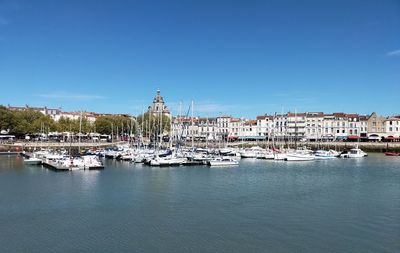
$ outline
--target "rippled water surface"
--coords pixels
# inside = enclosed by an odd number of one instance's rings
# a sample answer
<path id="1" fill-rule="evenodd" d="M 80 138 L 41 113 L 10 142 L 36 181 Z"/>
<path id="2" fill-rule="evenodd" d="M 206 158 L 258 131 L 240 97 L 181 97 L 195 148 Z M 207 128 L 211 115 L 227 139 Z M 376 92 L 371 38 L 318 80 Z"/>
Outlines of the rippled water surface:
<path id="1" fill-rule="evenodd" d="M 239 166 L 230 168 L 189 167 L 155 168 L 114 161 L 106 161 L 106 170 L 100 171 L 54 172 L 38 166 L 24 166 L 21 157 L 0 157 L 0 252 L 315 252 L 400 252 L 400 157 L 386 157 L 380 154 L 373 154 L 365 159 L 304 162 L 282 162 L 242 159 Z"/>

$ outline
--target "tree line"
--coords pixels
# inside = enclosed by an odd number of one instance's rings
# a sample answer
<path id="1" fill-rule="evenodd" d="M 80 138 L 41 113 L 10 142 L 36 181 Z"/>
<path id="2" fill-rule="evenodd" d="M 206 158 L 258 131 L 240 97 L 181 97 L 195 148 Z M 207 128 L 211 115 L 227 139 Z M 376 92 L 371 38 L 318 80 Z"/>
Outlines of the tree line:
<path id="1" fill-rule="evenodd" d="M 84 115 L 81 119 L 73 119 L 62 117 L 57 121 L 48 115 L 45 115 L 38 111 L 32 109 L 28 109 L 19 111 L 15 110 L 10 110 L 6 107 L 0 105 L 0 130 L 4 133 L 11 134 L 20 137 L 33 134 L 54 132 L 91 133 L 95 133 L 111 135 L 126 134 L 141 134 L 144 136 L 153 136 L 160 131 L 161 127 L 164 133 L 169 132 L 170 128 L 170 121 L 168 117 L 164 115 L 161 121 L 159 116 L 147 112 L 142 115 L 135 117 L 115 116 L 111 115 L 98 117 L 94 122 L 89 121 Z"/>

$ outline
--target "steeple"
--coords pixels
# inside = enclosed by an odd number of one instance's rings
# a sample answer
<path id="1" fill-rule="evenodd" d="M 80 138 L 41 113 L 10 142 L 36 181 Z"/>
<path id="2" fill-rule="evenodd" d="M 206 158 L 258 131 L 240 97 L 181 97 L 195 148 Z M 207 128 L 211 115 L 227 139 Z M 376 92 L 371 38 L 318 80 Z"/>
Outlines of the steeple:
<path id="1" fill-rule="evenodd" d="M 160 89 L 157 89 L 156 94 L 153 100 L 153 104 L 150 106 L 149 107 L 149 112 L 150 110 L 153 114 L 157 114 L 161 113 L 165 115 L 170 116 L 170 114 L 169 110 L 165 104 L 163 98 L 160 93 Z"/>

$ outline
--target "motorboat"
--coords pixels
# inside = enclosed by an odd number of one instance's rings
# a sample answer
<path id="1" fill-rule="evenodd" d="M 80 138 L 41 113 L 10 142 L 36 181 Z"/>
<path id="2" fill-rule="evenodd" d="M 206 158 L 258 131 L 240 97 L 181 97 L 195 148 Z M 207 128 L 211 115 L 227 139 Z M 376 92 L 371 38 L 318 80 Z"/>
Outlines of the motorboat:
<path id="1" fill-rule="evenodd" d="M 262 151 L 266 151 L 262 148 L 257 146 L 256 147 L 246 148 L 243 150 L 242 150 L 239 152 L 242 158 L 256 158 L 258 154 L 264 152 Z"/>
<path id="2" fill-rule="evenodd" d="M 186 158 L 172 157 L 156 157 L 150 161 L 150 165 L 153 166 L 178 166 L 186 162 L 187 160 Z"/>
<path id="3" fill-rule="evenodd" d="M 340 155 L 341 158 L 360 158 L 368 156 L 369 155 L 360 149 L 358 148 L 354 148 L 347 151 L 345 151 L 342 153 Z"/>
<path id="4" fill-rule="evenodd" d="M 24 159 L 24 163 L 28 165 L 40 165 L 42 163 L 42 159 L 35 157 L 29 157 L 31 158 Z"/>
<path id="5" fill-rule="evenodd" d="M 231 157 L 218 157 L 212 160 L 208 161 L 208 165 L 213 166 L 232 166 L 240 164 L 238 163 L 240 162 L 236 160 Z"/>
<path id="6" fill-rule="evenodd" d="M 315 158 L 315 159 L 320 160 L 325 160 L 337 158 L 337 157 L 341 154 L 334 150 L 318 150 L 314 152 Z"/>

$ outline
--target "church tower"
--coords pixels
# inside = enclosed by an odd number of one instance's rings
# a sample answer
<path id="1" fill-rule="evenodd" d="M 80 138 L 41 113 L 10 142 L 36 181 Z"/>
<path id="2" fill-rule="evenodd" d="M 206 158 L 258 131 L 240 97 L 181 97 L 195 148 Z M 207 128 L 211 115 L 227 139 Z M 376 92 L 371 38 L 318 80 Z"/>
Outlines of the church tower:
<path id="1" fill-rule="evenodd" d="M 158 115 L 161 113 L 166 116 L 170 117 L 170 112 L 169 110 L 165 104 L 163 97 L 160 94 L 160 90 L 157 90 L 156 96 L 154 97 L 152 105 L 148 107 L 148 111 L 152 113 L 154 114 L 152 115 Z"/>

